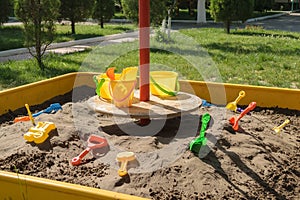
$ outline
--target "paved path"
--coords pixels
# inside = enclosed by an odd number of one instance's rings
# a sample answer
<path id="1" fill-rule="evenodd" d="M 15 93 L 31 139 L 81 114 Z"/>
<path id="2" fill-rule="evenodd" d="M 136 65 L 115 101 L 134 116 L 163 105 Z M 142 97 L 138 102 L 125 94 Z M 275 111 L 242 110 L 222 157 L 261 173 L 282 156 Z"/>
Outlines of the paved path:
<path id="1" fill-rule="evenodd" d="M 100 37 L 91 38 L 66 42 L 50 44 L 52 45 L 48 47 L 47 53 L 52 52 L 60 54 L 63 54 L 76 52 L 83 51 L 92 46 L 102 45 L 103 46 L 110 44 L 132 41 L 138 39 L 138 32 L 127 32 L 129 33 L 125 33 L 112 35 Z M 32 58 L 32 57 L 28 52 L 27 48 L 22 48 L 18 49 L 14 49 L 5 51 L 0 51 L 0 62 L 6 62 L 12 60 L 22 60 Z"/>
<path id="2" fill-rule="evenodd" d="M 262 16 L 262 18 L 252 19 L 247 21 L 250 21 L 243 24 L 233 24 L 233 27 L 245 27 L 245 25 L 254 25 L 261 26 L 265 29 L 270 30 L 282 30 L 296 32 L 300 32 L 300 13 L 290 13 L 292 14 L 284 13 L 286 14 L 275 18 L 264 19 Z M 172 23 L 172 29 L 176 29 L 176 30 L 184 28 L 200 28 L 213 27 L 224 28 L 223 23 L 219 23 L 209 22 L 205 24 L 198 24 L 194 22 L 195 23 Z M 266 17 L 270 17 L 272 16 L 268 16 Z"/>
<path id="3" fill-rule="evenodd" d="M 114 43 L 118 43 L 126 41 L 130 41 L 138 39 L 138 32 L 130 32 L 128 33 L 118 34 L 109 36 L 99 37 L 86 39 L 60 43 L 52 44 L 48 52 L 53 52 L 62 54 L 71 52 L 82 51 L 92 46 L 102 45 L 106 45 Z M 250 20 L 246 23 L 238 26 L 253 25 L 261 26 L 266 29 L 275 30 L 283 30 L 296 32 L 300 32 L 300 13 L 293 13 L 275 18 L 267 19 L 258 21 L 254 19 Z M 11 60 L 20 60 L 27 59 L 32 57 L 28 52 L 27 48 L 20 48 L 22 49 L 17 49 L 5 51 L 0 51 L 0 62 L 5 62 Z M 193 28 L 216 27 L 223 27 L 223 23 L 214 23 L 210 22 L 205 24 L 198 24 L 193 22 L 191 23 L 172 23 L 172 29 L 175 30 L 186 28 Z"/>
<path id="4" fill-rule="evenodd" d="M 249 24 L 261 26 L 265 29 L 272 30 L 282 30 L 296 32 L 300 32 L 300 13 L 291 13 L 291 14 L 279 17 L 280 18 L 274 18 L 261 21 L 256 21 L 248 23 Z"/>

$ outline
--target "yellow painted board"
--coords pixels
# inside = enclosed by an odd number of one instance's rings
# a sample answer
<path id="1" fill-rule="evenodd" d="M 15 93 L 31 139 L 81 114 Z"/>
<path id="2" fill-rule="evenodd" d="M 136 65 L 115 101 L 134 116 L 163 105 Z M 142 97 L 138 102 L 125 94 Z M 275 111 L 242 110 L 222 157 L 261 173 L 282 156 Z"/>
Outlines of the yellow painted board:
<path id="1" fill-rule="evenodd" d="M 14 111 L 19 108 L 24 107 L 25 103 L 32 105 L 37 105 L 42 103 L 56 96 L 65 94 L 70 91 L 74 88 L 80 86 L 86 85 L 91 87 L 95 87 L 92 79 L 93 73 L 85 73 L 71 73 L 64 75 L 52 78 L 21 86 L 6 90 L 0 91 L 0 115 L 6 113 L 10 110 Z"/>
<path id="2" fill-rule="evenodd" d="M 286 108 L 296 110 L 300 110 L 300 89 L 292 89 L 272 87 L 255 86 L 247 85 L 217 83 L 196 81 L 187 81 L 180 81 L 181 88 L 183 91 L 193 93 L 201 98 L 206 100 L 214 104 L 225 105 L 229 102 L 234 101 L 238 95 L 239 91 L 243 90 L 246 92 L 246 96 L 239 102 L 239 105 L 247 105 L 253 101 L 257 102 L 257 106 L 270 108 L 273 107 Z"/>
<path id="3" fill-rule="evenodd" d="M 225 105 L 229 102 L 234 100 L 237 97 L 240 90 L 244 90 L 246 92 L 246 96 L 238 103 L 241 105 L 247 105 L 253 101 L 257 101 L 257 106 L 264 107 L 276 107 L 300 110 L 300 89 L 291 89 L 270 87 L 252 86 L 248 85 L 228 84 L 197 81 L 182 80 L 184 81 L 180 81 L 181 91 L 192 93 L 214 104 Z M 2 91 L 0 91 L 0 115 L 6 113 L 10 110 L 14 111 L 19 108 L 24 107 L 24 104 L 35 105 L 40 104 L 56 96 L 64 94 L 71 91 L 74 88 L 85 85 L 91 87 L 95 87 L 92 76 L 96 73 L 81 72 L 76 73 L 71 73 L 53 78 L 14 88 Z"/>
<path id="4" fill-rule="evenodd" d="M 36 177 L 23 175 L 15 173 L 0 171 L 0 199 L 15 200 L 25 199 L 32 200 L 41 200 L 39 199 L 48 200 L 64 199 L 67 200 L 91 200 L 95 199 L 100 200 L 145 200 L 146 198 L 139 197 L 125 194 L 113 192 L 105 190 L 88 187 L 57 181 L 50 180 Z"/>

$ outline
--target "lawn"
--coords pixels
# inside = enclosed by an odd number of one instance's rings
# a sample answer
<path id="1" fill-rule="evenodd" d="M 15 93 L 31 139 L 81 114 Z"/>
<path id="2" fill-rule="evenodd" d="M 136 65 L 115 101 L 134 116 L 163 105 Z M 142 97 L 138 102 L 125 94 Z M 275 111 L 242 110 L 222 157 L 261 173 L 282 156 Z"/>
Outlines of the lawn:
<path id="1" fill-rule="evenodd" d="M 172 39 L 177 42 L 171 42 L 167 43 L 151 41 L 151 70 L 174 70 L 180 73 L 181 77 L 185 79 L 244 84 L 290 88 L 300 88 L 300 64 L 299 60 L 300 52 L 300 34 L 296 33 L 277 31 L 269 31 L 255 28 L 233 30 L 230 35 L 225 34 L 223 29 L 211 28 L 203 28 L 199 29 L 185 29 L 177 33 L 172 34 Z M 12 61 L 5 63 L 0 63 L 0 67 L 2 71 L 0 75 L 0 89 L 9 88 L 71 72 L 78 71 L 87 71 L 104 72 L 108 66 L 116 66 L 119 73 L 123 67 L 138 65 L 138 42 L 125 43 L 102 47 L 98 47 L 90 51 L 66 55 L 50 55 L 45 58 L 45 64 L 47 68 L 44 72 L 39 70 L 36 64 L 33 60 L 21 61 Z"/>
<path id="2" fill-rule="evenodd" d="M 136 25 L 132 24 L 104 24 L 104 28 L 102 30 L 99 25 L 90 25 L 76 24 L 75 28 L 76 30 L 76 34 L 71 34 L 71 26 L 66 24 L 65 25 L 59 24 L 55 27 L 57 28 L 56 35 L 54 42 L 62 42 L 87 38 L 102 36 L 108 35 L 115 34 L 136 29 Z M 0 26 L 0 51 L 10 49 L 19 48 L 23 47 L 24 42 L 23 33 L 22 35 L 23 26 Z"/>

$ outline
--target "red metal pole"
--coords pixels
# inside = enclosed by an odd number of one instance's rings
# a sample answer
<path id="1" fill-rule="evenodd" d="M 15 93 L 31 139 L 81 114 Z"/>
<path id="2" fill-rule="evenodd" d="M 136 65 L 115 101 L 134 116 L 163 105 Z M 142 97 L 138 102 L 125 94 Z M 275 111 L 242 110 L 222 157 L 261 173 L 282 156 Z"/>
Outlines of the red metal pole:
<path id="1" fill-rule="evenodd" d="M 148 101 L 150 97 L 149 84 L 150 59 L 150 0 L 139 0 L 139 53 L 140 61 L 139 59 L 140 69 L 140 79 L 139 83 L 140 91 L 140 101 Z"/>

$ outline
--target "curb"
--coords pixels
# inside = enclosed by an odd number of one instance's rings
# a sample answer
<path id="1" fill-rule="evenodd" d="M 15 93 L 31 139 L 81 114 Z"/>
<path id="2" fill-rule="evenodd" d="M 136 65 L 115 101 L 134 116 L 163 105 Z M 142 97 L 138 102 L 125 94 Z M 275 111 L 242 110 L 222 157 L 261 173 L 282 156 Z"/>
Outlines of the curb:
<path id="1" fill-rule="evenodd" d="M 282 13 L 271 15 L 261 17 L 249 19 L 244 22 L 246 23 L 258 21 L 264 20 L 268 19 L 275 18 L 287 15 L 289 15 L 289 12 L 285 12 L 283 13 Z"/>

